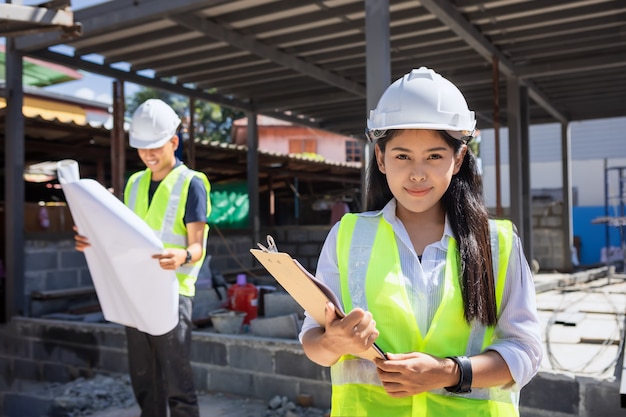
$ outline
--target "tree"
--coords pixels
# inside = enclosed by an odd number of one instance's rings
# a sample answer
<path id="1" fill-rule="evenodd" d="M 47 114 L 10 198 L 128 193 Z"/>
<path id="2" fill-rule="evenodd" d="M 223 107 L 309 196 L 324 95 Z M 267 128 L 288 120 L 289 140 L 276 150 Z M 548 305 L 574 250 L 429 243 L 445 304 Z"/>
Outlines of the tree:
<path id="1" fill-rule="evenodd" d="M 201 100 L 196 99 L 194 108 L 195 130 L 195 137 L 201 141 L 215 141 L 229 143 L 231 142 L 231 129 L 233 120 L 244 116 L 243 112 L 220 106 L 220 105 Z M 189 128 L 189 99 L 183 96 L 152 88 L 143 88 L 128 99 L 126 104 L 127 114 L 130 116 L 140 104 L 149 99 L 156 98 L 160 99 L 172 106 L 183 122 L 182 127 L 183 132 L 187 132 Z"/>

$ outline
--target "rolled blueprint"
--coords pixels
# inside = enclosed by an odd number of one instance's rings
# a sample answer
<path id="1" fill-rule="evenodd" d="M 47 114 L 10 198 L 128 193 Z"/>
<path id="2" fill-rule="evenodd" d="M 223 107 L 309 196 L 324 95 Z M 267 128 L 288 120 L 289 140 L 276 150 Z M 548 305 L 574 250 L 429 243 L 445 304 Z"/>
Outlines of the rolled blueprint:
<path id="1" fill-rule="evenodd" d="M 163 251 L 163 245 L 152 229 L 139 217 L 99 183 L 91 179 L 80 179 L 78 163 L 72 160 L 62 160 L 57 163 L 57 173 L 71 213 L 79 233 L 87 238 L 91 246 L 83 250 L 105 319 L 109 321 L 132 327 L 155 336 L 165 334 L 174 328 L 178 322 L 178 281 L 174 271 L 163 270 L 152 256 Z"/>

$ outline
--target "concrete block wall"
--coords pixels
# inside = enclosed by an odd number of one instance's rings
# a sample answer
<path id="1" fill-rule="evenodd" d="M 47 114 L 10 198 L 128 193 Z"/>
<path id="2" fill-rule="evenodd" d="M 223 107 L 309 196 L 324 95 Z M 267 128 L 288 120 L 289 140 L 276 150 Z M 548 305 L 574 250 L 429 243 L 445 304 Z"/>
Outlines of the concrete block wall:
<path id="1" fill-rule="evenodd" d="M 565 266 L 562 224 L 563 206 L 563 202 L 534 202 L 532 210 L 532 222 L 533 228 L 532 232 L 533 244 L 533 257 L 539 262 L 540 270 L 562 270 Z"/>
<path id="2" fill-rule="evenodd" d="M 207 254 L 211 256 L 211 266 L 214 270 L 223 271 L 236 270 L 254 267 L 254 259 L 249 251 L 253 247 L 251 235 L 247 234 L 221 234 L 214 230 L 210 230 L 207 242 Z"/>
<path id="3" fill-rule="evenodd" d="M 331 227 L 326 225 L 324 226 L 289 226 L 263 230 L 261 236 L 264 244 L 266 234 L 272 235 L 279 251 L 288 253 L 312 273 L 314 274 L 317 266 L 317 260 L 323 244 Z"/>
<path id="4" fill-rule="evenodd" d="M 236 394 L 268 400 L 279 394 L 294 401 L 298 394 L 312 394 L 315 407 L 325 408 L 330 406 L 330 377 L 328 368 L 320 367 L 306 358 L 298 341 L 289 339 L 262 338 L 248 335 L 231 335 L 193 331 L 192 360 L 196 384 L 199 390 Z M 127 372 L 126 344 L 124 332 L 120 325 L 108 324 L 65 322 L 31 318 L 15 318 L 0 329 L 0 412 L 3 392 L 10 392 L 17 379 L 25 379 L 67 382 L 80 376 L 88 377 L 96 372 L 118 374 Z M 542 371 L 521 391 L 521 417 L 622 417 L 626 411 L 620 406 L 619 382 L 616 378 L 600 379 L 564 373 Z"/>
<path id="5" fill-rule="evenodd" d="M 90 296 L 70 299 L 64 298 L 43 301 L 33 300 L 31 294 L 35 291 L 74 289 L 80 287 L 93 287 L 93 283 L 89 272 L 84 254 L 75 250 L 73 235 L 55 235 L 49 239 L 27 239 L 25 247 L 24 301 L 25 308 L 24 315 L 30 317 L 40 317 L 47 314 L 66 311 L 73 306 L 88 303 L 98 303 L 95 293 Z M 263 230 L 260 236 L 272 235 L 281 251 L 287 251 L 314 274 L 317 263 L 317 258 L 324 240 L 329 230 L 329 226 L 288 226 Z M 249 234 L 230 232 L 223 234 L 212 231 L 207 243 L 207 253 L 211 255 L 211 267 L 221 271 L 227 271 L 251 269 L 259 265 L 248 250 L 256 246 Z"/>
<path id="6" fill-rule="evenodd" d="M 95 301 L 95 296 L 83 300 L 59 299 L 42 302 L 31 299 L 31 294 L 36 291 L 56 290 L 94 286 L 91 278 L 84 255 L 75 249 L 73 237 L 62 237 L 57 239 L 49 239 L 27 240 L 25 244 L 24 283 L 24 295 L 25 315 L 37 317 L 49 313 L 66 310 L 76 303 Z"/>
<path id="7" fill-rule="evenodd" d="M 192 362 L 197 389 L 215 392 L 231 393 L 269 400 L 277 395 L 286 396 L 294 402 L 298 394 L 312 394 L 316 406 L 327 407 L 330 403 L 330 371 L 313 363 L 305 357 L 299 342 L 294 339 L 263 338 L 245 334 L 240 335 L 220 334 L 196 329 L 193 333 Z M 17 317 L 0 329 L 0 393 L 11 391 L 20 380 L 44 381 L 64 383 L 80 377 L 89 377 L 96 373 L 119 374 L 128 373 L 125 334 L 122 326 L 113 324 L 73 322 Z"/>
<path id="8" fill-rule="evenodd" d="M 558 372 L 552 372 L 542 371 L 522 390 L 520 404 L 520 416 L 537 417 L 617 417 L 626 415 L 626 409 L 620 407 L 620 382 L 617 378 L 603 379 Z"/>
<path id="9" fill-rule="evenodd" d="M 311 272 L 314 273 L 317 265 L 317 258 L 331 226 L 283 226 L 281 227 L 265 228 L 261 230 L 259 243 L 266 245 L 266 236 L 271 235 L 280 251 L 287 252 Z M 210 236 L 207 243 L 207 254 L 211 254 L 211 267 L 215 270 L 225 273 L 231 273 L 231 271 L 238 271 L 243 272 L 247 269 L 253 270 L 260 265 L 250 253 L 250 249 L 257 248 L 256 242 L 252 242 L 252 238 L 250 234 L 229 231 L 225 232 L 210 231 Z"/>

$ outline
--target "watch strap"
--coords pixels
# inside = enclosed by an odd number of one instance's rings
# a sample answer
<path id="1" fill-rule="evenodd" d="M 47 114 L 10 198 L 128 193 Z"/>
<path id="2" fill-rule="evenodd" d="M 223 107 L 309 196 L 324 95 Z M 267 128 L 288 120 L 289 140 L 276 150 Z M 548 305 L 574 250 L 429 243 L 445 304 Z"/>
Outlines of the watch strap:
<path id="1" fill-rule="evenodd" d="M 471 392 L 472 378 L 473 376 L 472 371 L 471 360 L 466 356 L 453 356 L 449 357 L 446 357 L 452 360 L 456 363 L 459 369 L 460 375 L 459 381 L 455 386 L 444 387 L 448 392 L 460 394 L 469 393 Z"/>
<path id="2" fill-rule="evenodd" d="M 192 256 L 189 250 L 186 250 L 186 257 L 185 261 L 180 266 L 188 264 L 191 261 L 192 257 Z"/>

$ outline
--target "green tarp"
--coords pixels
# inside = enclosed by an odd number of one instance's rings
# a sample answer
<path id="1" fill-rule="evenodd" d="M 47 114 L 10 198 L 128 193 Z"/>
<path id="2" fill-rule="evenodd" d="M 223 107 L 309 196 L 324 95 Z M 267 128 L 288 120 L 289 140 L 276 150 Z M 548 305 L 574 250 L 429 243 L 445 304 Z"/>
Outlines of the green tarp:
<path id="1" fill-rule="evenodd" d="M 249 201 L 246 182 L 235 182 L 237 183 L 218 184 L 212 185 L 210 195 L 212 210 L 207 220 L 210 225 L 215 225 L 221 228 L 248 228 L 249 205 Z"/>

